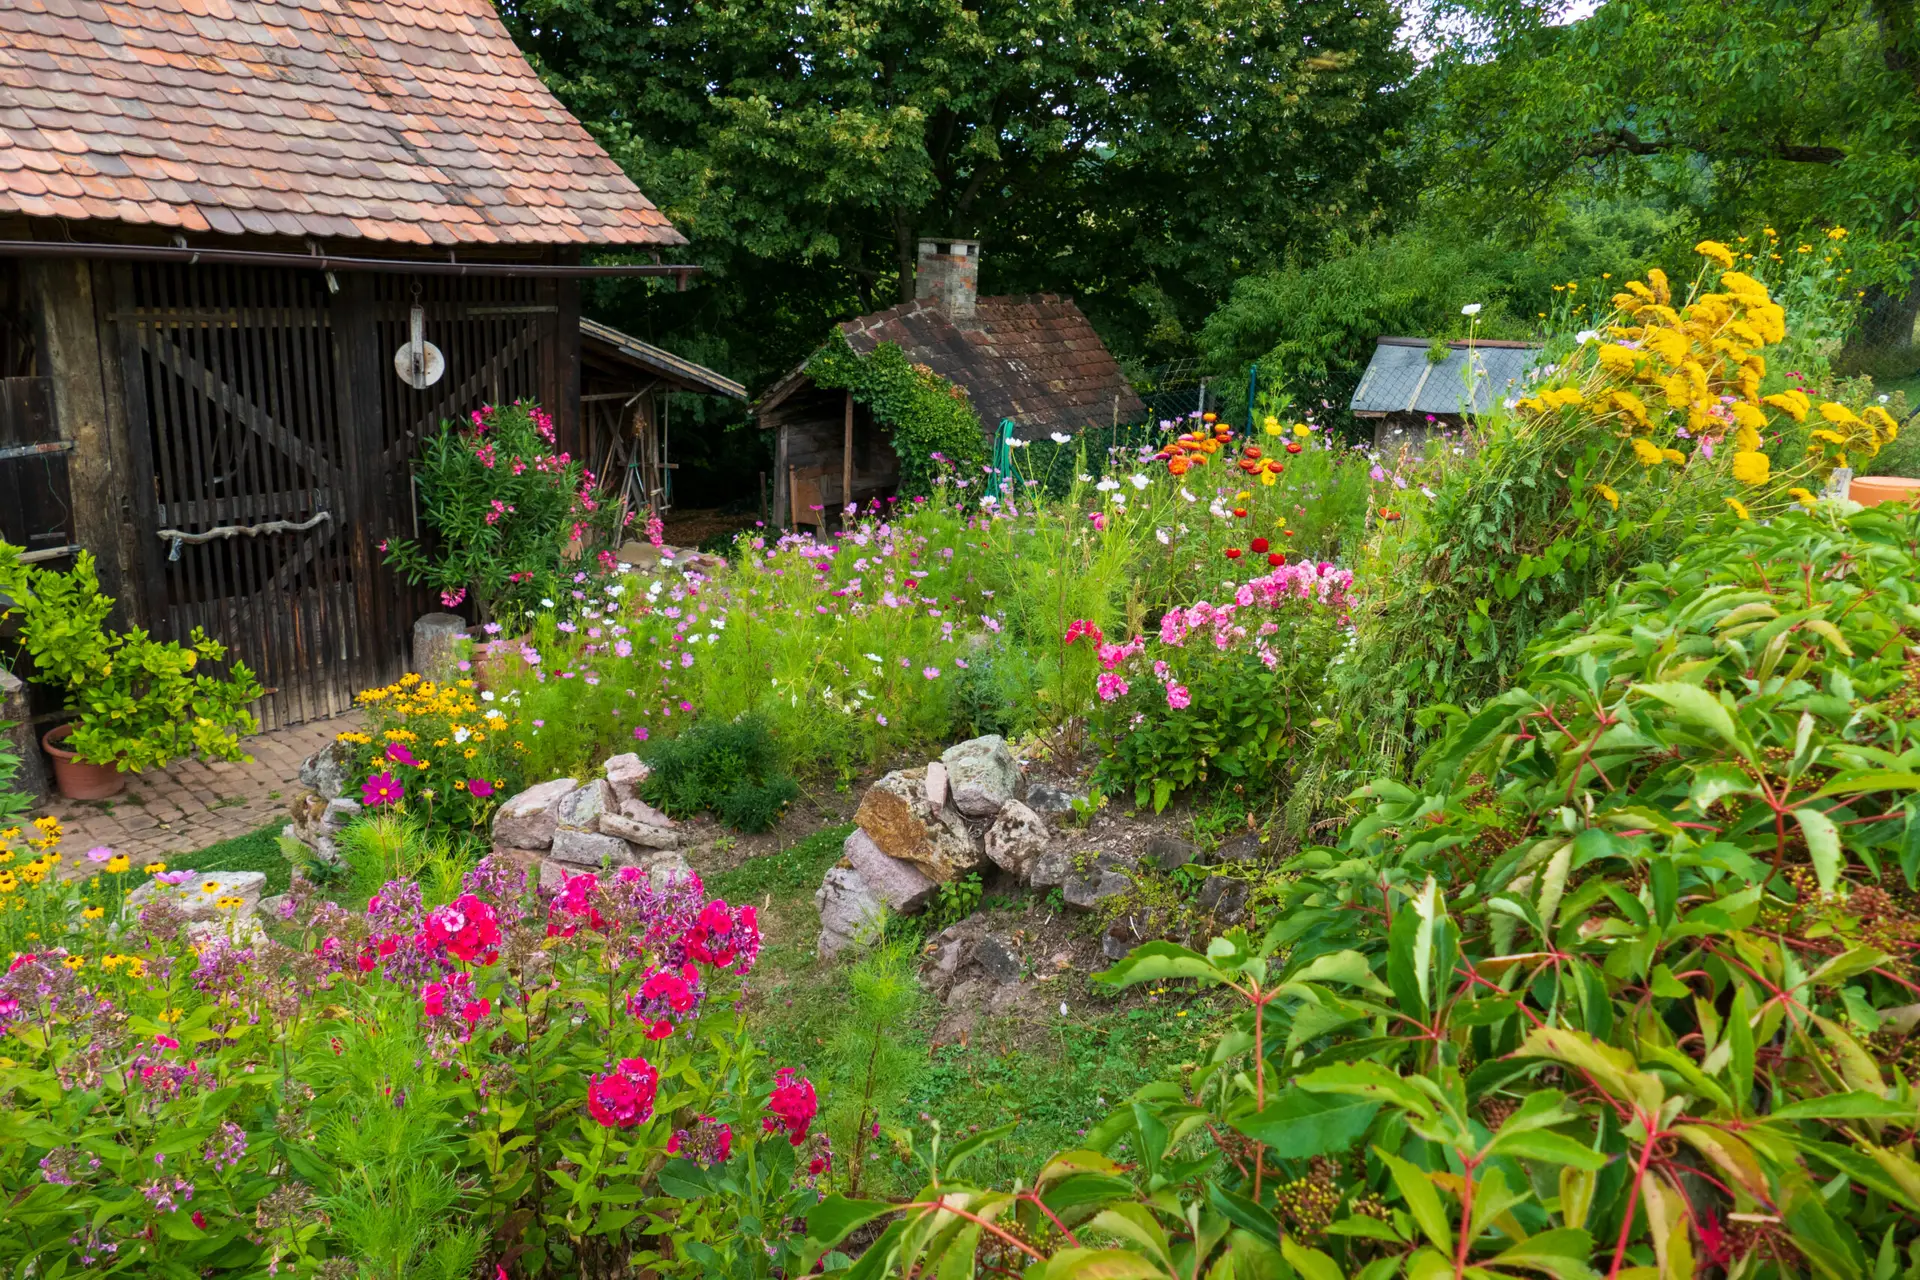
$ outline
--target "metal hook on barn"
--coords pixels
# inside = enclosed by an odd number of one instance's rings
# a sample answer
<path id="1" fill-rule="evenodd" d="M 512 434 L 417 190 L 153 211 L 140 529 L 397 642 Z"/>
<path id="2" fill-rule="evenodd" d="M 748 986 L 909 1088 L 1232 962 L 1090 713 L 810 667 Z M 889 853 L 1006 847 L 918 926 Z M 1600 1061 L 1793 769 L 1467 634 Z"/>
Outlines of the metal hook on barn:
<path id="1" fill-rule="evenodd" d="M 438 346 L 424 340 L 424 310 L 421 285 L 416 279 L 412 285 L 412 303 L 409 313 L 409 339 L 397 350 L 393 360 L 395 371 L 404 383 L 418 391 L 437 383 L 446 373 L 446 361 Z"/>

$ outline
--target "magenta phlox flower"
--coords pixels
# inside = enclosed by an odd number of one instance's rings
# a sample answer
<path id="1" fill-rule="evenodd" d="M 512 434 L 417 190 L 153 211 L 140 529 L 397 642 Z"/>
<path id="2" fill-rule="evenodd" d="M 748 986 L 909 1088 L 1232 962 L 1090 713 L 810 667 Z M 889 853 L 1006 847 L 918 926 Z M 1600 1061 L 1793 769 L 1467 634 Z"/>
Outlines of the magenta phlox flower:
<path id="1" fill-rule="evenodd" d="M 619 1061 L 611 1071 L 590 1077 L 587 1106 L 591 1117 L 605 1127 L 625 1129 L 637 1126 L 651 1118 L 658 1080 L 658 1070 L 644 1059 L 628 1058 Z"/>

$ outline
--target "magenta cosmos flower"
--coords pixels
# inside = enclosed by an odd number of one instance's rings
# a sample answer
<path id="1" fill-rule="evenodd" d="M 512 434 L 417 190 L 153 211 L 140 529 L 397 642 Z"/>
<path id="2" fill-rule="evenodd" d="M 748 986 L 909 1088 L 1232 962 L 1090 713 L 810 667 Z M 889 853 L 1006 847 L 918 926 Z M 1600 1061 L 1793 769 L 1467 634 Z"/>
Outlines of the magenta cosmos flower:
<path id="1" fill-rule="evenodd" d="M 404 798 L 404 786 L 389 772 L 381 772 L 368 777 L 363 784 L 363 803 L 368 806 L 396 804 Z"/>

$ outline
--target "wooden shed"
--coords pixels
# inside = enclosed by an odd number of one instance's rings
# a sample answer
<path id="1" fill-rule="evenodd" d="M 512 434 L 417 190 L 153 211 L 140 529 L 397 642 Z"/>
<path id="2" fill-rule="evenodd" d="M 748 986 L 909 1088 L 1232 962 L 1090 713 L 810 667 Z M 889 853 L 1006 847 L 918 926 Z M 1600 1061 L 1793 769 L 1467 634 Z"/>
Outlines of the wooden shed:
<path id="1" fill-rule="evenodd" d="M 590 457 L 620 430 L 583 431 L 582 376 L 596 379 L 588 416 L 692 374 L 646 369 L 594 331 L 584 374 L 578 279 L 593 273 L 691 275 L 659 257 L 685 241 L 532 73 L 486 0 L 294 0 L 232 5 L 185 0 L 53 0 L 0 7 L 0 534 L 50 562 L 90 549 L 131 620 L 171 638 L 203 626 L 253 668 L 270 691 L 258 710 L 267 727 L 335 713 L 404 667 L 412 619 L 431 605 L 382 566 L 381 542 L 417 528 L 410 467 L 422 436 L 486 403 L 536 398 L 553 412 L 563 447 Z M 587 250 L 638 250 L 645 261 L 583 267 Z"/>
<path id="2" fill-rule="evenodd" d="M 1076 434 L 1086 426 L 1140 421 L 1147 411 L 1096 332 L 1072 300 L 1051 295 L 977 297 L 978 242 L 968 240 L 920 241 L 914 300 L 837 326 L 853 350 L 865 354 L 885 343 L 895 343 L 913 363 L 923 365 L 965 391 L 988 434 L 1010 421 L 1017 439 L 1032 440 L 1054 433 Z M 803 364 L 767 391 L 755 407 L 759 428 L 776 432 L 773 511 L 783 524 L 823 524 L 827 512 L 895 493 L 901 472 L 888 432 L 848 392 L 815 386 Z"/>

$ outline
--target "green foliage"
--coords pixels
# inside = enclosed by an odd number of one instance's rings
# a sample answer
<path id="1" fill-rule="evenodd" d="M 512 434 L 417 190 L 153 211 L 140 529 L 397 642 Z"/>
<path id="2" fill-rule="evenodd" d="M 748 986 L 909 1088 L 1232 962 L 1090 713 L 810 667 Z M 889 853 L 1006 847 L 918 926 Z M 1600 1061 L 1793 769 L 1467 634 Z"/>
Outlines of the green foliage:
<path id="1" fill-rule="evenodd" d="M 285 819 L 276 819 L 251 833 L 207 846 L 192 854 L 174 856 L 171 860 L 178 866 L 199 871 L 259 871 L 267 877 L 262 896 L 275 896 L 287 892 L 294 866 L 279 834 L 286 825 Z M 307 847 L 296 841 L 288 841 L 302 851 Z"/>
<path id="2" fill-rule="evenodd" d="M 1376 781 L 1341 847 L 1302 853 L 1263 940 L 1233 931 L 1200 954 L 1164 943 L 1143 946 L 1104 977 L 1117 985 L 1186 978 L 1233 988 L 1249 1014 L 1177 1096 L 1145 1090 L 1100 1135 L 1128 1134 L 1216 1181 L 1215 1200 L 1322 1256 L 1312 1274 L 1352 1275 L 1403 1262 L 1410 1273 L 1525 1264 L 1564 1276 L 1645 1264 L 1765 1268 L 1800 1258 L 1826 1275 L 1866 1275 L 1874 1241 L 1884 1261 L 1911 1246 L 1920 1167 L 1897 1139 L 1916 1106 L 1908 1073 L 1913 881 L 1920 868 L 1920 697 L 1907 633 L 1920 603 L 1920 517 L 1874 513 L 1735 524 L 1694 542 L 1674 563 L 1647 565 L 1580 620 L 1542 639 L 1518 685 L 1470 715 L 1456 714 L 1419 787 Z M 1257 1143 L 1248 1159 L 1197 1138 L 1195 1110 Z M 1730 1229 L 1753 1214 L 1777 1225 L 1759 1236 Z M 1354 1171 L 1347 1179 L 1302 1167 L 1312 1158 Z M 1229 1075 L 1251 1050 L 1256 1076 Z"/>
<path id="3" fill-rule="evenodd" d="M 809 835 L 778 852 L 750 858 L 736 867 L 708 878 L 708 886 L 719 897 L 736 902 L 754 902 L 771 894 L 786 897 L 803 890 L 809 894 L 819 886 L 822 876 L 842 856 L 844 843 L 854 828 L 850 824 L 825 828 Z"/>
<path id="4" fill-rule="evenodd" d="M 443 422 L 440 432 L 425 442 L 417 467 L 420 514 L 432 537 L 425 541 L 395 538 L 385 548 L 388 560 L 409 582 L 429 586 L 449 609 L 460 605 L 470 591 L 484 616 L 519 619 L 539 600 L 569 600 L 571 593 L 559 585 L 580 567 L 566 558 L 571 542 L 602 543 L 614 533 L 608 522 L 614 511 L 600 505 L 586 481 L 583 464 L 556 452 L 551 418 L 536 405 L 517 402 L 509 406 L 486 406 L 468 423 Z"/>
<path id="5" fill-rule="evenodd" d="M 258 730 L 258 722 L 246 706 L 264 692 L 244 663 L 233 662 L 225 679 L 198 669 L 201 662 L 218 663 L 226 657 L 225 647 L 196 627 L 188 644 L 156 641 L 142 628 L 111 632 L 106 624 L 116 602 L 101 593 L 93 554 L 81 551 L 72 570 L 64 573 L 19 561 L 20 548 L 0 542 L 0 592 L 9 602 L 0 617 L 17 617 L 22 645 L 34 662 L 33 681 L 64 689 L 66 702 L 79 716 L 65 744 L 83 761 L 115 764 L 134 773 L 159 767 L 188 756 L 227 761 L 244 759 L 238 740 Z"/>
<path id="6" fill-rule="evenodd" d="M 1404 120 L 1410 101 L 1393 91 L 1412 71 L 1391 6 L 1303 0 L 1180 1 L 1149 16 L 1119 3 L 1055 9 L 918 0 L 904 8 L 851 0 L 795 8 L 760 0 L 716 10 L 673 0 L 514 0 L 502 15 L 547 82 L 691 241 L 686 257 L 709 271 L 685 296 L 637 285 L 602 294 L 608 309 L 634 313 L 633 330 L 763 387 L 806 357 L 834 321 L 909 299 L 918 237 L 977 234 L 986 245 L 982 294 L 1050 291 L 1073 296 L 1126 345 L 1176 350 L 1236 272 L 1399 199 L 1399 175 L 1383 161 L 1386 132 Z"/>
<path id="7" fill-rule="evenodd" d="M 808 361 L 807 372 L 818 387 L 850 390 L 856 400 L 869 406 L 877 423 L 888 428 L 900 465 L 900 494 L 927 496 L 941 476 L 956 472 L 965 482 L 977 478 L 988 457 L 983 425 L 972 409 L 965 390 L 922 367 L 911 364 L 896 343 L 882 343 L 866 356 L 854 352 L 838 329 L 833 330 L 828 343 Z"/>
<path id="8" fill-rule="evenodd" d="M 934 933 L 971 916 L 979 907 L 984 891 L 983 883 L 978 872 L 947 881 L 939 886 L 933 902 L 927 910 L 925 932 Z"/>
<path id="9" fill-rule="evenodd" d="M 1920 197 L 1920 32 L 1906 3 L 1861 3 L 1857 0 L 1743 0 L 1731 5 L 1682 0 L 1599 7 L 1576 22 L 1562 23 L 1566 6 L 1546 0 L 1515 4 L 1451 0 L 1428 10 L 1433 113 L 1418 142 L 1430 161 L 1434 197 L 1448 216 L 1526 233 L 1569 197 L 1639 195 L 1688 211 L 1702 228 L 1771 221 L 1790 237 L 1838 224 L 1904 243 L 1912 232 L 1909 211 Z"/>
<path id="10" fill-rule="evenodd" d="M 748 833 L 768 830 L 800 792 L 796 783 L 781 769 L 778 749 L 765 723 L 749 716 L 735 721 L 701 720 L 679 736 L 655 744 L 646 755 L 652 771 L 642 786 L 644 797 L 670 815 L 685 818 L 711 809 L 726 825 Z"/>
<path id="11" fill-rule="evenodd" d="M 848 1195 L 857 1196 L 868 1166 L 865 1153 L 877 1146 L 875 1126 L 899 1123 L 902 1102 L 919 1064 L 919 1056 L 902 1042 L 901 1032 L 922 1003 L 923 995 L 916 975 L 917 950 L 910 942 L 896 941 L 872 949 L 851 966 L 846 977 L 849 999 L 828 1052 L 831 1087 L 825 1116 L 837 1150 L 847 1154 L 839 1178 Z"/>

